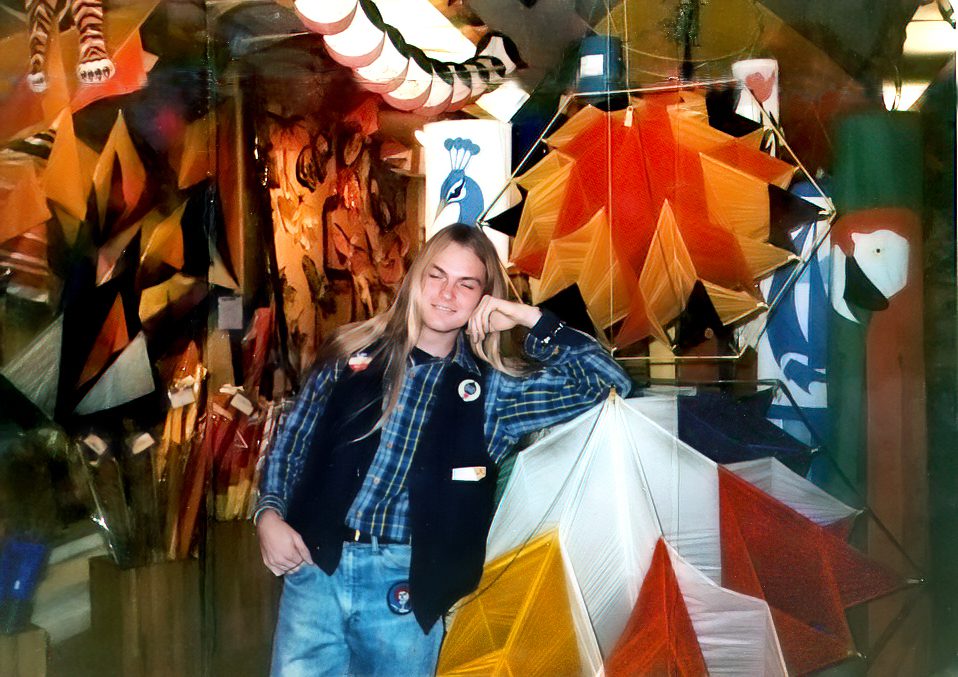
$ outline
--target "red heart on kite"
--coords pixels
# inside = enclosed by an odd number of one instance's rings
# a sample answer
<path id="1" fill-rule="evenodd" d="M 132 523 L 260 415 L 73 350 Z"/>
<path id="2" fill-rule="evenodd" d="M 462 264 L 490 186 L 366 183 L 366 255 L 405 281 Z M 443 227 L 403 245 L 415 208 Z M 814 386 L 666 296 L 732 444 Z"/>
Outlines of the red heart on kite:
<path id="1" fill-rule="evenodd" d="M 774 73 L 768 77 L 763 76 L 760 72 L 756 72 L 748 75 L 745 79 L 745 83 L 748 88 L 756 99 L 761 103 L 767 101 L 771 95 L 775 81 Z"/>

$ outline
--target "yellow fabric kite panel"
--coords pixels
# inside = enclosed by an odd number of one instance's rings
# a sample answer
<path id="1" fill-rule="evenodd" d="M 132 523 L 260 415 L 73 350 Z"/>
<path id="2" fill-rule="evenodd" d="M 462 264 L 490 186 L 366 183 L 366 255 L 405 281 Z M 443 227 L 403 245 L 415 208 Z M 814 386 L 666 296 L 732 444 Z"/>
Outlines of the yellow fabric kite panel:
<path id="1" fill-rule="evenodd" d="M 591 244 L 583 262 L 579 275 L 578 283 L 590 317 L 597 328 L 603 331 L 625 317 L 631 307 L 637 282 L 630 268 L 623 264 L 612 243 L 610 231 L 605 211 L 601 209 L 582 230 L 591 231 Z"/>
<path id="2" fill-rule="evenodd" d="M 583 667 L 569 600 L 568 581 L 557 533 L 550 532 L 487 564 L 477 590 L 458 605 L 449 631 L 442 647 L 436 675 L 456 675 L 537 676 L 582 674 Z"/>
<path id="3" fill-rule="evenodd" d="M 646 260 L 639 278 L 639 286 L 646 301 L 647 312 L 654 323 L 662 326 L 681 313 L 698 277 L 696 270 L 680 233 L 670 204 L 666 201 L 663 205 Z"/>
<path id="4" fill-rule="evenodd" d="M 748 292 L 731 290 L 708 282 L 703 281 L 704 286 L 715 309 L 721 321 L 726 325 L 742 320 L 751 315 L 767 309 L 766 305 L 753 297 Z"/>
<path id="5" fill-rule="evenodd" d="M 92 172 L 81 164 L 79 141 L 76 139 L 71 111 L 65 107 L 57 117 L 54 127 L 56 135 L 43 173 L 42 182 L 43 189 L 48 199 L 58 204 L 69 214 L 76 219 L 83 220 L 86 216 L 87 198 L 92 180 Z"/>
<path id="6" fill-rule="evenodd" d="M 557 171 L 552 178 L 529 191 L 520 219 L 513 248 L 512 259 L 517 260 L 530 255 L 546 251 L 551 240 L 561 211 L 565 193 L 569 184 L 569 177 L 573 165 L 569 164 Z"/>
<path id="7" fill-rule="evenodd" d="M 764 277 L 788 262 L 797 260 L 796 255 L 768 243 L 738 236 L 737 241 L 752 276 L 757 279 Z"/>
<path id="8" fill-rule="evenodd" d="M 93 182 L 100 224 L 104 225 L 113 182 L 113 173 L 118 167 L 121 173 L 120 182 L 124 206 L 122 218 L 128 216 L 137 205 L 146 187 L 146 172 L 131 139 L 122 111 L 120 111 L 95 167 L 93 175 Z"/>
<path id="9" fill-rule="evenodd" d="M 140 222 L 133 226 L 121 231 L 98 250 L 97 260 L 96 285 L 101 285 L 114 278 L 119 271 L 116 267 L 124 253 L 140 229 Z"/>
<path id="10" fill-rule="evenodd" d="M 177 270 L 183 269 L 184 261 L 184 244 L 181 223 L 186 207 L 185 201 L 167 217 L 155 223 L 144 224 L 140 258 L 141 265 L 152 271 L 157 270 L 162 262 Z"/>
<path id="11" fill-rule="evenodd" d="M 207 116 L 191 123 L 187 126 L 183 136 L 182 147 L 178 148 L 176 153 L 171 155 L 171 164 L 178 176 L 178 188 L 182 190 L 202 181 L 212 175 L 212 137 L 213 121 L 211 116 Z"/>
<path id="12" fill-rule="evenodd" d="M 670 124 L 673 136 L 677 144 L 695 152 L 702 152 L 711 150 L 734 141 L 733 137 L 709 125 L 708 119 L 692 111 L 685 110 L 680 107 L 670 107 L 668 111 Z"/>
<path id="13" fill-rule="evenodd" d="M 533 295 L 533 301 L 536 305 L 548 299 L 576 282 L 584 260 L 589 247 L 589 241 L 582 241 L 581 230 L 551 242 L 548 249 L 540 278 L 530 278 L 530 285 Z"/>
<path id="14" fill-rule="evenodd" d="M 516 182 L 523 188 L 527 190 L 531 190 L 538 186 L 551 180 L 567 165 L 574 161 L 571 157 L 561 151 L 553 150 L 521 176 L 516 177 Z"/>

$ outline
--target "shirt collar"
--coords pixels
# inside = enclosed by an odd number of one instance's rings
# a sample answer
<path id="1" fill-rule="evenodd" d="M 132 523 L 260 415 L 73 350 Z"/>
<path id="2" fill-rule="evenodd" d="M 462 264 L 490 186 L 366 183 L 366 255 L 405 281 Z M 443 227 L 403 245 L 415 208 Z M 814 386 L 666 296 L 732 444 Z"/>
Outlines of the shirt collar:
<path id="1" fill-rule="evenodd" d="M 420 365 L 435 361 L 450 361 L 455 363 L 472 374 L 479 375 L 480 371 L 475 358 L 469 346 L 464 332 L 460 332 L 457 338 L 453 351 L 447 356 L 443 358 L 438 358 L 427 353 L 418 348 L 414 348 L 410 355 L 411 360 L 413 365 Z"/>
<path id="2" fill-rule="evenodd" d="M 479 375 L 480 371 L 467 339 L 464 331 L 460 331 L 457 339 L 455 348 L 453 352 L 452 361 L 473 374 Z"/>

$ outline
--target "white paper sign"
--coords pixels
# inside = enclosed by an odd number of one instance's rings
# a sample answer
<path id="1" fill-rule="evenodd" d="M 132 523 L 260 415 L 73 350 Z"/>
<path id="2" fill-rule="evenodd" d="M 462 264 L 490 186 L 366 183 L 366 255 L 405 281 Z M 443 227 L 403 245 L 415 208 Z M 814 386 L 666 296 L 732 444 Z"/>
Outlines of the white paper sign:
<path id="1" fill-rule="evenodd" d="M 594 77 L 603 75 L 604 67 L 604 55 L 602 53 L 585 55 L 580 58 L 580 77 Z"/>
<path id="2" fill-rule="evenodd" d="M 238 296 L 222 296 L 218 298 L 218 328 L 222 330 L 238 330 L 243 328 L 243 312 L 242 297 Z"/>
<path id="3" fill-rule="evenodd" d="M 458 222 L 473 223 L 496 201 L 486 218 L 497 215 L 517 203 L 516 194 L 510 190 L 499 200 L 495 199 L 511 179 L 511 125 L 495 120 L 476 120 L 450 120 L 428 123 L 415 135 L 424 148 L 426 181 L 425 216 L 427 239 L 446 226 Z M 485 232 L 489 236 L 503 260 L 508 258 L 508 235 L 486 228 Z"/>
<path id="4" fill-rule="evenodd" d="M 761 114 L 762 107 L 779 121 L 779 80 L 778 65 L 776 59 L 749 59 L 736 62 L 732 65 L 732 73 L 738 82 L 741 93 L 736 113 L 757 122 L 767 125 L 768 121 L 763 121 Z M 758 101 L 762 104 L 760 108 Z"/>

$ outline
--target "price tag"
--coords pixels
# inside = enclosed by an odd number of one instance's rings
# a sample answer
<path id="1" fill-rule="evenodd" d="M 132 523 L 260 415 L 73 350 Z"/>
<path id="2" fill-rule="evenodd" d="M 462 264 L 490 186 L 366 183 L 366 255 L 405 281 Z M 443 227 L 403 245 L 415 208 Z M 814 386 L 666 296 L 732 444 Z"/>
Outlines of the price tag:
<path id="1" fill-rule="evenodd" d="M 240 393 L 236 393 L 230 400 L 230 405 L 234 408 L 248 416 L 253 412 L 254 408 L 250 400 Z"/>
<path id="2" fill-rule="evenodd" d="M 106 453 L 108 446 L 106 442 L 99 436 L 91 433 L 82 439 L 82 442 L 99 456 L 101 456 Z"/>
<path id="3" fill-rule="evenodd" d="M 143 433 L 133 438 L 131 445 L 131 451 L 133 455 L 137 455 L 150 448 L 155 444 L 154 438 L 148 433 Z"/>
<path id="4" fill-rule="evenodd" d="M 170 390 L 168 394 L 171 404 L 174 409 L 183 407 L 194 403 L 196 399 L 192 386 L 188 386 Z"/>

